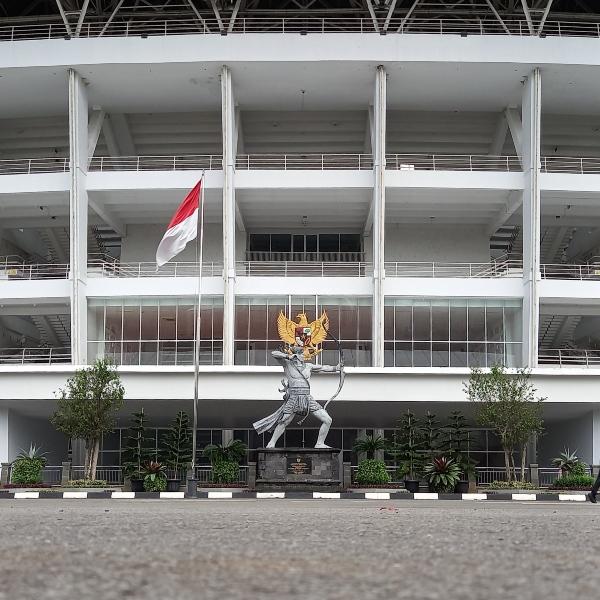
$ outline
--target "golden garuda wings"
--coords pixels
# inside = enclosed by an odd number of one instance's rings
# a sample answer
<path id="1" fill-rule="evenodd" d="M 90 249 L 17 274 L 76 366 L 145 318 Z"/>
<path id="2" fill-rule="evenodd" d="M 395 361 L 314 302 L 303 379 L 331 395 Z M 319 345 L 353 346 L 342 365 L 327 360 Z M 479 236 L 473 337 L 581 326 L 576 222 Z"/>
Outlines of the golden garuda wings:
<path id="1" fill-rule="evenodd" d="M 305 313 L 301 313 L 297 316 L 298 322 L 294 322 L 286 317 L 281 310 L 277 320 L 278 333 L 281 339 L 288 347 L 289 352 L 292 345 L 303 346 L 305 359 L 310 360 L 323 350 L 319 347 L 326 338 L 329 325 L 329 320 L 325 311 L 315 320 L 309 324 Z"/>

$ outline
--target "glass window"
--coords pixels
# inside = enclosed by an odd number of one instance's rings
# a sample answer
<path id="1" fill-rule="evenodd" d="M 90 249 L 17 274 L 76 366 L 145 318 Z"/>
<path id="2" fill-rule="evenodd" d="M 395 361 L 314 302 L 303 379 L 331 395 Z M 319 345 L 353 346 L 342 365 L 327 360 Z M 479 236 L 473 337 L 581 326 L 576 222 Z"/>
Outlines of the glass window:
<path id="1" fill-rule="evenodd" d="M 252 251 L 262 252 L 266 252 L 270 251 L 270 234 L 250 234 L 249 239 L 249 250 Z"/>
<path id="2" fill-rule="evenodd" d="M 294 235 L 293 238 L 293 252 L 298 253 L 303 253 L 304 251 L 304 244 L 305 236 L 303 235 Z"/>
<path id="3" fill-rule="evenodd" d="M 352 253 L 361 251 L 361 238 L 360 234 L 340 234 L 340 252 L 350 252 Z"/>
<path id="4" fill-rule="evenodd" d="M 291 252 L 291 234 L 271 234 L 271 252 L 283 252 L 287 253 Z"/>
<path id="5" fill-rule="evenodd" d="M 429 303 L 424 303 L 417 301 L 419 303 L 413 306 L 413 333 L 414 331 L 413 339 L 425 341 L 431 339 L 431 308 Z"/>
<path id="6" fill-rule="evenodd" d="M 467 341 L 467 309 L 466 302 L 451 300 L 450 303 L 450 340 L 455 341 Z"/>
<path id="7" fill-rule="evenodd" d="M 144 340 L 155 340 L 158 336 L 158 306 L 154 305 L 141 305 L 141 338 Z"/>
<path id="8" fill-rule="evenodd" d="M 481 341 L 485 340 L 485 306 L 482 301 L 474 300 L 469 300 L 468 309 L 468 324 L 467 339 L 470 341 Z"/>
<path id="9" fill-rule="evenodd" d="M 122 305 L 117 306 L 107 306 L 106 309 L 105 339 L 110 340 L 122 340 Z"/>
<path id="10" fill-rule="evenodd" d="M 159 339 L 164 340 L 176 340 L 176 315 L 177 309 L 175 305 L 164 305 L 161 303 L 159 310 Z"/>
<path id="11" fill-rule="evenodd" d="M 338 234 L 319 234 L 319 252 L 339 252 L 339 248 L 340 240 Z"/>
<path id="12" fill-rule="evenodd" d="M 318 250 L 318 245 L 317 241 L 318 239 L 317 235 L 306 235 L 306 252 L 317 252 Z"/>

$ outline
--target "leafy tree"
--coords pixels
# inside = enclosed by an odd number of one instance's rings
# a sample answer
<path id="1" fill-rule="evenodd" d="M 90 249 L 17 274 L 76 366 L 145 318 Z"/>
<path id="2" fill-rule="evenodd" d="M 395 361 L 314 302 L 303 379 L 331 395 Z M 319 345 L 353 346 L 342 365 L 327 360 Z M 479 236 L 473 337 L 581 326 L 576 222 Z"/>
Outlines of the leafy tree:
<path id="1" fill-rule="evenodd" d="M 382 437 L 366 436 L 365 438 L 359 439 L 354 443 L 353 448 L 354 451 L 360 454 L 366 454 L 368 458 L 374 458 L 376 452 L 386 448 L 386 440 Z"/>
<path id="2" fill-rule="evenodd" d="M 240 440 L 235 439 L 227 444 L 208 444 L 203 450 L 203 455 L 208 458 L 213 466 L 218 463 L 223 462 L 230 462 L 239 463 L 246 456 L 247 448 L 246 444 Z"/>
<path id="3" fill-rule="evenodd" d="M 529 379 L 529 372 L 523 369 L 517 371 L 514 375 L 507 373 L 503 365 L 495 365 L 487 373 L 478 368 L 473 368 L 468 382 L 463 385 L 468 399 L 476 403 L 477 419 L 481 426 L 493 428 L 499 438 L 504 452 L 506 477 L 508 482 L 514 478 L 515 470 L 514 455 L 516 449 L 521 451 L 521 481 L 525 476 L 526 452 L 528 443 L 533 435 L 543 431 L 542 406 L 543 398 L 536 398 L 536 390 Z"/>
<path id="4" fill-rule="evenodd" d="M 147 465 L 155 458 L 154 443 L 154 439 L 148 435 L 147 430 L 146 419 L 143 408 L 138 412 L 133 414 L 132 424 L 128 431 L 127 437 L 126 446 L 122 453 L 122 464 L 124 473 L 131 478 L 141 478 Z"/>
<path id="5" fill-rule="evenodd" d="M 57 409 L 50 419 L 55 428 L 71 438 L 83 440 L 85 445 L 85 479 L 95 479 L 100 442 L 103 436 L 114 431 L 117 411 L 123 406 L 124 390 L 115 367 L 106 359 L 99 359 L 90 367 L 77 370 L 74 375 L 67 380 L 66 387 L 58 391 Z"/>
<path id="6" fill-rule="evenodd" d="M 192 454 L 192 432 L 189 423 L 188 415 L 181 410 L 176 416 L 165 436 L 162 441 L 162 458 L 168 467 L 175 472 L 176 476 L 191 462 Z"/>

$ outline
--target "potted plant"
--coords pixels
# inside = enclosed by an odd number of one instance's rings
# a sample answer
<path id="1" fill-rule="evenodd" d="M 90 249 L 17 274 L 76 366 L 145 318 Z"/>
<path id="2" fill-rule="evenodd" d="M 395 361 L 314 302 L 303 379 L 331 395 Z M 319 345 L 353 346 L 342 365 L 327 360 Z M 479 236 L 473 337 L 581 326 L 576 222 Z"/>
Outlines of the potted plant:
<path id="1" fill-rule="evenodd" d="M 187 466 L 191 461 L 192 453 L 192 434 L 187 414 L 183 411 L 179 411 L 166 434 L 162 440 L 162 448 L 161 457 L 167 468 L 167 491 L 178 491 L 181 484 L 182 476 Z"/>
<path id="2" fill-rule="evenodd" d="M 467 421 L 461 411 L 456 410 L 451 412 L 448 425 L 444 429 L 445 435 L 441 445 L 444 455 L 453 459 L 455 464 L 458 465 L 460 471 L 455 493 L 466 493 L 469 489 L 469 477 L 475 474 L 475 461 L 471 460 L 467 455 L 468 447 L 468 432 Z"/>
<path id="3" fill-rule="evenodd" d="M 247 450 L 246 444 L 240 440 L 233 440 L 228 444 L 224 445 L 220 444 L 210 444 L 205 447 L 202 454 L 210 460 L 212 468 L 212 479 L 213 483 L 233 484 L 239 479 L 239 462 L 246 456 Z"/>
<path id="4" fill-rule="evenodd" d="M 159 492 L 166 491 L 167 487 L 166 466 L 159 462 L 153 461 L 149 461 L 144 467 L 142 472 L 143 476 L 143 490 L 149 492 Z"/>
<path id="5" fill-rule="evenodd" d="M 380 436 L 367 436 L 356 441 L 353 446 L 353 450 L 357 453 L 366 455 L 366 459 L 360 461 L 355 478 L 356 483 L 367 485 L 387 484 L 391 481 L 384 461 L 375 459 L 376 452 L 386 449 L 386 440 Z"/>
<path id="6" fill-rule="evenodd" d="M 29 451 L 22 450 L 13 463 L 11 469 L 11 483 L 16 484 L 40 484 L 43 480 L 43 469 L 47 461 L 45 457 L 46 453 L 42 452 L 40 447 L 36 447 L 32 442 Z"/>
<path id="7" fill-rule="evenodd" d="M 399 430 L 394 437 L 392 453 L 403 462 L 406 469 L 406 477 L 404 481 L 407 491 L 414 493 L 419 491 L 419 482 L 418 475 L 422 461 L 422 454 L 421 450 L 423 445 L 421 428 L 415 415 L 408 409 L 405 414 L 401 417 L 399 425 Z"/>
<path id="8" fill-rule="evenodd" d="M 131 482 L 131 491 L 138 492 L 144 491 L 144 467 L 156 456 L 153 447 L 153 439 L 147 435 L 146 420 L 143 407 L 139 412 L 133 414 L 133 423 L 129 429 L 125 448 L 122 453 L 122 466 L 125 476 L 129 478 Z"/>
<path id="9" fill-rule="evenodd" d="M 424 467 L 424 474 L 425 478 L 428 482 L 431 491 L 445 493 L 452 492 L 459 481 L 460 475 L 460 466 L 452 459 L 444 456 L 440 456 L 435 458 Z"/>

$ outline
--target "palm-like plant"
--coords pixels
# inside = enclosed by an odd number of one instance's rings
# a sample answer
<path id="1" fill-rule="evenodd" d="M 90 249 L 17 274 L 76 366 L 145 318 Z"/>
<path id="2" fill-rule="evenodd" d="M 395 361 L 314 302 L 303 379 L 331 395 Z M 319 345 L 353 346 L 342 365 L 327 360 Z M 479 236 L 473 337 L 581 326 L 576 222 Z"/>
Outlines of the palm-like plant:
<path id="1" fill-rule="evenodd" d="M 203 456 L 208 457 L 212 465 L 213 464 L 223 462 L 230 462 L 239 463 L 246 455 L 247 449 L 247 445 L 240 440 L 235 439 L 226 445 L 220 444 L 208 444 L 203 450 Z"/>
<path id="2" fill-rule="evenodd" d="M 453 490 L 460 478 L 460 467 L 453 459 L 442 456 L 434 458 L 431 462 L 424 467 L 424 474 L 425 478 L 434 490 L 440 492 L 448 492 Z"/>
<path id="3" fill-rule="evenodd" d="M 580 461 L 576 454 L 576 451 L 572 452 L 567 448 L 555 458 L 551 461 L 553 466 L 560 468 L 563 476 L 569 474 L 575 467 Z"/>
<path id="4" fill-rule="evenodd" d="M 374 458 L 376 452 L 386 448 L 386 441 L 383 437 L 379 436 L 376 437 L 371 435 L 372 436 L 367 436 L 361 439 L 356 440 L 353 446 L 353 450 L 357 453 L 362 454 L 366 454 L 367 458 Z"/>

